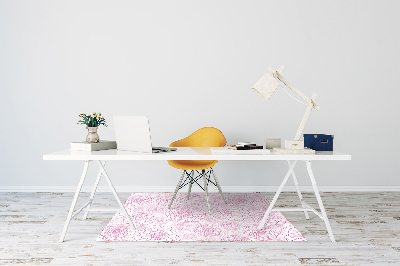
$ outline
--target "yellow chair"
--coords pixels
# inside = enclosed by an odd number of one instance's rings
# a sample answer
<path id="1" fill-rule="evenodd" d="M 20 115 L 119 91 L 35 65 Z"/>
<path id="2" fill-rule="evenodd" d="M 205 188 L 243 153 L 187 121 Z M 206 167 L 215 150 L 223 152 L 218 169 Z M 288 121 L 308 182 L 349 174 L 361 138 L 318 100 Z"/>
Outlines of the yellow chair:
<path id="1" fill-rule="evenodd" d="M 168 164 L 173 167 L 179 169 L 184 170 L 180 180 L 176 188 L 173 196 L 169 205 L 169 210 L 173 202 L 179 189 L 183 188 L 184 186 L 189 185 L 188 196 L 189 200 L 192 186 L 195 183 L 199 185 L 205 192 L 209 212 L 211 215 L 208 193 L 208 184 L 211 183 L 217 187 L 225 203 L 227 203 L 222 193 L 222 191 L 217 178 L 212 168 L 218 161 L 216 160 L 168 160 Z M 226 143 L 226 139 L 220 130 L 212 127 L 204 127 L 191 134 L 191 135 L 183 139 L 174 142 L 170 144 L 170 147 L 224 147 Z M 204 186 L 203 188 L 197 181 L 202 177 L 203 178 Z M 211 174 L 213 175 L 215 183 L 211 180 Z M 193 176 L 196 170 L 197 175 Z M 184 181 L 185 174 L 186 176 Z"/>

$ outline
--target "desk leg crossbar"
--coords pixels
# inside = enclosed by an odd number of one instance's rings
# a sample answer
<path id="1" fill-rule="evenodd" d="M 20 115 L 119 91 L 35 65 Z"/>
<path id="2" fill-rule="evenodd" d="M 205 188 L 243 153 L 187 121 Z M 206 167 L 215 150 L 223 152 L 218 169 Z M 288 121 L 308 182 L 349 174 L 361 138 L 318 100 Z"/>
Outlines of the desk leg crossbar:
<path id="1" fill-rule="evenodd" d="M 117 193 L 104 167 L 106 162 L 97 161 L 100 168 L 98 175 L 91 194 L 89 201 L 81 207 L 81 208 L 74 212 L 75 207 L 83 184 L 85 179 L 90 161 L 86 161 L 85 163 L 83 172 L 76 191 L 66 220 L 63 230 L 61 235 L 60 242 L 63 242 L 71 219 L 78 215 L 81 211 L 85 211 L 83 219 L 86 219 L 88 215 L 88 212 L 112 212 L 121 211 L 125 216 L 132 230 L 135 230 L 135 227 L 128 213 L 123 204 L 119 198 Z M 102 175 L 104 176 L 108 183 L 121 209 L 96 209 L 90 208 L 92 204 L 97 188 L 99 182 Z"/>
<path id="2" fill-rule="evenodd" d="M 281 184 L 278 189 L 264 216 L 258 227 L 258 230 L 262 230 L 270 213 L 273 211 L 304 211 L 307 220 L 309 218 L 308 211 L 311 211 L 324 221 L 331 241 L 335 243 L 335 241 L 326 212 L 320 196 L 319 192 L 311 167 L 311 161 L 305 161 L 306 163 L 307 169 L 312 185 L 321 213 L 313 208 L 303 200 L 301 193 L 294 170 L 297 161 L 288 161 L 289 169 Z M 302 207 L 303 208 L 273 208 L 278 198 L 290 176 L 293 178 L 295 185 Z"/>

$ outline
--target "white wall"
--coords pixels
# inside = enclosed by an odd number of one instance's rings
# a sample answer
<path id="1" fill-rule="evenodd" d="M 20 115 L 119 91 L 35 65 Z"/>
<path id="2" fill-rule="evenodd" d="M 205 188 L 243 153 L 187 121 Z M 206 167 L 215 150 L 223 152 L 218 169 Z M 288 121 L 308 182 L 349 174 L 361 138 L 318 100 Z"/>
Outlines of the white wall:
<path id="1" fill-rule="evenodd" d="M 314 167 L 318 184 L 324 186 L 400 186 L 399 147 L 399 105 L 400 97 L 398 77 L 400 72 L 400 1 L 130 1 L 34 1 L 0 0 L 0 109 L 1 115 L 0 138 L 0 186 L 76 186 L 82 169 L 82 162 L 43 161 L 41 155 L 68 148 L 70 142 L 85 140 L 86 127 L 76 124 L 80 112 L 100 111 L 109 121 L 109 127 L 98 129 L 101 139 L 115 139 L 112 121 L 113 115 L 147 115 L 150 120 L 154 146 L 166 146 L 204 126 L 218 127 L 231 145 L 239 141 L 254 141 L 261 144 L 266 136 L 292 140 L 306 108 L 292 99 L 280 88 L 268 102 L 249 89 L 270 67 L 285 66 L 284 76 L 307 95 L 318 93 L 317 103 L 322 109 L 312 113 L 304 133 L 335 134 L 334 149 L 352 154 L 352 162 L 315 162 Z M 219 162 L 215 168 L 223 186 L 277 186 L 286 172 L 286 162 Z M 163 162 L 109 162 L 108 167 L 116 186 L 175 186 L 181 172 Z M 306 176 L 302 164 L 297 171 L 299 176 Z M 300 179 L 301 184 L 308 185 L 307 179 Z"/>

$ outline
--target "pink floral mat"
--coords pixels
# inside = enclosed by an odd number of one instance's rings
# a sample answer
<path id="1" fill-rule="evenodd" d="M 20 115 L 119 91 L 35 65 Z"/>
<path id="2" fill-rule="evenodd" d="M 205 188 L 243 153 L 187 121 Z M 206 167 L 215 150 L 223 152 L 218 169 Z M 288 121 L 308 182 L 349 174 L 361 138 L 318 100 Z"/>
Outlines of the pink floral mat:
<path id="1" fill-rule="evenodd" d="M 176 198 L 170 210 L 168 208 L 169 202 L 172 197 L 172 193 L 134 193 L 125 201 L 125 206 L 138 230 L 132 231 L 122 212 L 116 214 L 98 236 L 96 241 L 306 241 L 306 238 L 279 212 L 272 212 L 267 220 L 265 229 L 260 231 L 256 229 L 270 203 L 262 193 L 223 193 L 228 203 L 224 203 L 219 193 L 209 193 L 212 216 L 208 212 L 204 193 L 192 193 L 187 201 L 187 193 L 178 193 Z"/>

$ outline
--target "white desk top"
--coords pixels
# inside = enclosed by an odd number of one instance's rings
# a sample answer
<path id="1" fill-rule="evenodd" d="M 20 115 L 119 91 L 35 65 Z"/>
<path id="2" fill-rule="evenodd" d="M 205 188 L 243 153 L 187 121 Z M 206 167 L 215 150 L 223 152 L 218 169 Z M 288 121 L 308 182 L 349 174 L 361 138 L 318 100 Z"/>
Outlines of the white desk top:
<path id="1" fill-rule="evenodd" d="M 333 151 L 317 151 L 316 154 L 309 155 L 303 154 L 296 155 L 292 154 L 275 154 L 273 153 L 265 155 L 247 155 L 225 154 L 212 154 L 209 147 L 195 147 L 191 148 L 187 147 L 179 147 L 176 152 L 160 153 L 146 153 L 125 151 L 121 151 L 116 149 L 96 151 L 78 151 L 64 150 L 42 156 L 44 160 L 103 160 L 107 161 L 112 160 L 351 160 L 351 155 Z"/>

